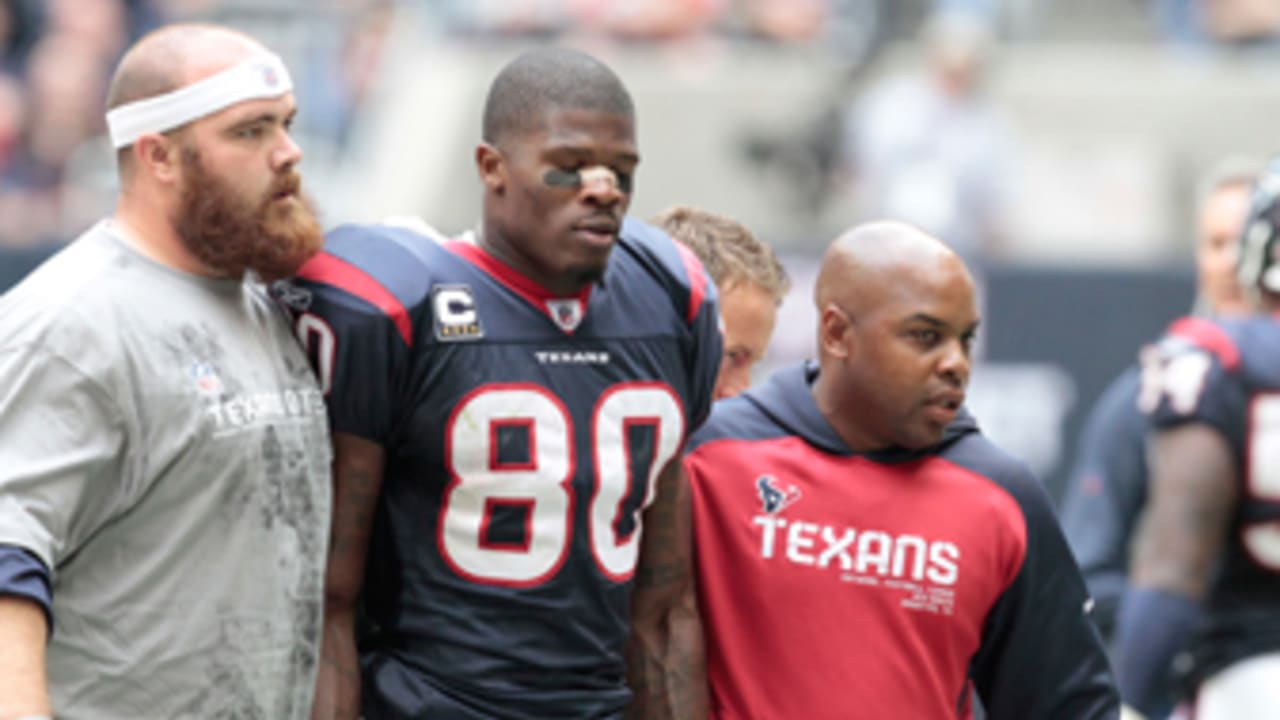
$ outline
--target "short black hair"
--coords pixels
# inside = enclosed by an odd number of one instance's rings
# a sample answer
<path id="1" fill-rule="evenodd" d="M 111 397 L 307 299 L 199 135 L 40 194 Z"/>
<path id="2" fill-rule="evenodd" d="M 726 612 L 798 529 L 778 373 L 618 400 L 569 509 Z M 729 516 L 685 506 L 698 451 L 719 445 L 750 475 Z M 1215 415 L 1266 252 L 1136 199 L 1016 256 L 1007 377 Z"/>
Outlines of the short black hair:
<path id="1" fill-rule="evenodd" d="M 563 48 L 543 48 L 524 53 L 507 64 L 497 75 L 490 86 L 483 113 L 482 136 L 485 142 L 493 144 L 505 133 L 534 130 L 548 108 L 584 109 L 634 117 L 634 108 L 630 95 L 619 78 L 608 66 L 591 56 L 579 51 Z"/>

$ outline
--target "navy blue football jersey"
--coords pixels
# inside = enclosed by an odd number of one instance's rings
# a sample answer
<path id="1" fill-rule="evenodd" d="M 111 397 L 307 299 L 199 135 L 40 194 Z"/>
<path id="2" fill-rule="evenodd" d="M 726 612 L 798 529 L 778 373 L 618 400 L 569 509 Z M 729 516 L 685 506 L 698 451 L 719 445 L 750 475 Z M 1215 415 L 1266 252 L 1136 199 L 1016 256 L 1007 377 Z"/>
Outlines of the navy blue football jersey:
<path id="1" fill-rule="evenodd" d="M 1116 718 L 1120 706 L 1097 631 L 1087 618 L 1087 594 L 1042 487 L 1025 466 L 990 444 L 967 413 L 957 417 L 938 446 L 918 451 L 853 452 L 825 420 L 810 390 L 818 369 L 809 365 L 781 369 L 759 388 L 717 404 L 710 420 L 693 436 L 685 462 L 691 484 L 699 598 L 706 635 L 713 717 L 726 719 L 969 718 L 971 689 L 976 688 L 990 718 Z"/>
<path id="2" fill-rule="evenodd" d="M 722 350 L 714 288 L 696 258 L 656 228 L 628 218 L 601 281 L 573 297 L 555 297 L 465 239 L 442 241 L 393 226 L 343 226 L 330 233 L 324 249 L 281 294 L 296 309 L 298 333 L 310 349 L 328 398 L 333 430 L 374 440 L 386 450 L 386 471 L 364 585 L 364 604 L 374 635 L 361 643 L 367 717 L 597 718 L 616 715 L 629 703 L 622 655 L 628 632 L 629 595 L 638 554 L 642 510 L 651 500 L 657 474 L 708 412 Z"/>
<path id="3" fill-rule="evenodd" d="M 1064 531 L 1095 602 L 1093 617 L 1105 638 L 1111 637 L 1120 600 L 1127 586 L 1130 542 L 1137 519 L 1145 504 L 1148 478 L 1146 455 L 1147 419 L 1138 407 L 1140 373 L 1136 364 L 1118 376 L 1108 385 L 1091 410 L 1081 433 L 1076 460 L 1062 504 L 1061 520 Z"/>
<path id="4" fill-rule="evenodd" d="M 1184 318 L 1173 324 L 1161 343 L 1144 352 L 1141 405 L 1157 429 L 1194 421 L 1214 427 L 1230 444 L 1239 469 L 1239 500 L 1207 600 L 1208 623 L 1193 643 L 1196 676 L 1203 678 L 1233 662 L 1253 655 L 1280 650 L 1280 397 L 1280 315 L 1233 319 Z"/>

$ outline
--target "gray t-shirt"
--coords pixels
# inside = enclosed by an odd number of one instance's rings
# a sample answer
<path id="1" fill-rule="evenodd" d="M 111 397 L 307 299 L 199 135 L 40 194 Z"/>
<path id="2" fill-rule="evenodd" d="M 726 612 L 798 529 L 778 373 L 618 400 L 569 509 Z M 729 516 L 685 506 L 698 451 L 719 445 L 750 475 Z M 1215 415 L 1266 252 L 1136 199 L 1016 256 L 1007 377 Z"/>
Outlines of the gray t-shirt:
<path id="1" fill-rule="evenodd" d="M 103 221 L 0 299 L 0 542 L 28 549 L 52 570 L 54 631 L 48 648 L 48 675 L 55 712 L 60 719 L 171 718 L 306 718 L 309 713 L 319 652 L 324 567 L 330 509 L 330 448 L 322 396 L 283 315 L 257 283 L 199 278 L 158 265 L 133 250 Z"/>

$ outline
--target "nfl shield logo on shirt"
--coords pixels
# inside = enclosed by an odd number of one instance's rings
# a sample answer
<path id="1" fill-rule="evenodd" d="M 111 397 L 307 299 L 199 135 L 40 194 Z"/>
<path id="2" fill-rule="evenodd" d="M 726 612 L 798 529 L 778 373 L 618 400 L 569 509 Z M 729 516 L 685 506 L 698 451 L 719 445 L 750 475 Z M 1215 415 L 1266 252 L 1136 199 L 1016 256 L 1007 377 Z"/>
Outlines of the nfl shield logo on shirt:
<path id="1" fill-rule="evenodd" d="M 572 333 L 582 321 L 584 313 L 581 301 L 575 297 L 565 299 L 555 299 L 545 301 L 548 310 L 555 323 L 565 332 Z"/>
<path id="2" fill-rule="evenodd" d="M 189 374 L 192 379 L 197 390 L 204 395 L 218 395 L 222 392 L 223 386 L 214 368 L 205 362 L 194 361 L 189 369 Z"/>

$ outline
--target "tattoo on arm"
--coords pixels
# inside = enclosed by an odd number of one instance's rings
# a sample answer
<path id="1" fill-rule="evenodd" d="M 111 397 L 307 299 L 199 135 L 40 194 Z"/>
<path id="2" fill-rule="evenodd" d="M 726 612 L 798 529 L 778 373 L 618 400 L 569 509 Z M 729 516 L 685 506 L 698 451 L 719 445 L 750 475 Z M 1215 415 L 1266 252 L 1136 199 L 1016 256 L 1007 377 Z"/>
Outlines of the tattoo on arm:
<path id="1" fill-rule="evenodd" d="M 381 491 L 384 465 L 384 452 L 381 446 L 364 438 L 343 434 L 334 434 L 334 489 L 330 547 L 326 581 L 329 595 L 345 601 L 354 601 L 362 581 L 373 521 Z"/>
<path id="2" fill-rule="evenodd" d="M 632 606 L 633 629 L 628 649 L 628 677 L 635 697 L 629 717 L 650 720 L 670 718 L 688 719 L 705 717 L 707 710 L 707 693 L 702 628 L 698 610 L 693 568 L 692 512 L 687 480 L 678 459 L 665 469 L 659 479 L 657 499 L 645 513 L 641 555 L 636 574 Z"/>
<path id="3" fill-rule="evenodd" d="M 692 551 L 691 530 L 688 518 L 682 517 L 681 504 L 688 502 L 687 489 L 683 486 L 683 475 L 675 478 L 668 477 L 670 470 L 665 470 L 659 478 L 656 501 L 645 511 L 644 518 L 641 553 L 637 568 L 635 582 L 638 588 L 656 588 L 673 586 L 692 581 L 691 577 Z"/>
<path id="4" fill-rule="evenodd" d="M 357 555 L 362 565 L 367 550 L 371 527 L 381 486 L 381 477 L 376 477 L 363 468 L 356 467 L 335 477 L 335 484 L 341 488 L 335 494 L 334 513 L 332 522 L 330 555 L 332 559 L 352 559 L 351 555 Z"/>

